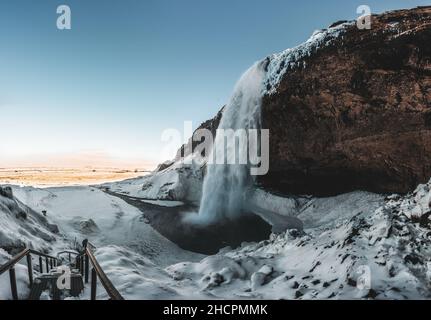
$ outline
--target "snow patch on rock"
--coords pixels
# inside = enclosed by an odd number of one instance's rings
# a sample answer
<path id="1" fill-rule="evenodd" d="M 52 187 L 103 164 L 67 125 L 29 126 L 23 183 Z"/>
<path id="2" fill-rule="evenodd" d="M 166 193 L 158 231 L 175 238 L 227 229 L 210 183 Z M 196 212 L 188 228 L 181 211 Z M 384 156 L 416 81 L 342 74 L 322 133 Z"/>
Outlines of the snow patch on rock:
<path id="1" fill-rule="evenodd" d="M 307 41 L 293 48 L 288 49 L 280 53 L 274 54 L 268 57 L 269 61 L 265 83 L 266 90 L 265 94 L 270 94 L 274 93 L 278 85 L 286 72 L 293 69 L 306 67 L 306 63 L 303 59 L 309 57 L 322 47 L 326 47 L 330 45 L 337 39 L 342 36 L 349 26 L 353 26 L 354 22 L 346 22 L 330 28 L 322 30 L 316 30 Z"/>
<path id="2" fill-rule="evenodd" d="M 104 184 L 101 186 L 107 188 L 111 191 L 149 200 L 159 200 L 182 201 L 190 202 L 198 204 L 201 198 L 204 168 L 198 164 L 193 159 L 193 155 L 189 155 L 188 157 L 176 162 L 167 168 L 161 171 L 157 171 L 141 178 L 131 179 L 119 182 Z"/>

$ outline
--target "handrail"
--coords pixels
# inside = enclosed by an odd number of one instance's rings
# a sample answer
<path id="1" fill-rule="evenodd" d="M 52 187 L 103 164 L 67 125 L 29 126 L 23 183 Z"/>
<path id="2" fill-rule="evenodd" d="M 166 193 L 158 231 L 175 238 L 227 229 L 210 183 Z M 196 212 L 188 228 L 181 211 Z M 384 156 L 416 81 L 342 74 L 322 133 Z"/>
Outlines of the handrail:
<path id="1" fill-rule="evenodd" d="M 112 300 L 124 300 L 124 299 L 106 275 L 99 264 L 92 251 L 87 247 L 85 251 L 85 255 L 89 258 L 90 261 L 93 266 L 92 275 L 92 292 L 91 296 L 95 299 L 95 293 L 96 287 L 95 289 L 96 274 L 108 294 Z M 88 273 L 88 261 L 86 261 L 87 267 L 87 275 Z"/>
<path id="2" fill-rule="evenodd" d="M 43 257 L 51 259 L 54 259 L 56 262 L 58 259 L 54 257 L 37 251 L 32 249 L 26 248 L 0 267 L 0 275 L 1 275 L 7 271 L 12 268 L 21 260 L 26 256 L 29 254 L 34 254 Z"/>
<path id="3" fill-rule="evenodd" d="M 14 300 L 18 300 L 18 294 L 17 289 L 15 269 L 15 265 L 19 262 L 25 257 L 27 258 L 28 274 L 30 287 L 33 283 L 33 279 L 32 254 L 39 256 L 39 268 L 40 272 L 43 272 L 43 265 L 42 257 L 46 258 L 45 259 L 47 272 L 58 264 L 58 259 L 54 257 L 32 249 L 26 248 L 0 267 L 0 276 L 7 271 L 9 271 L 10 283 L 12 297 Z"/>
<path id="4" fill-rule="evenodd" d="M 7 262 L 1 266 L 0 267 L 0 275 L 12 268 L 21 260 L 30 252 L 30 249 L 27 248 L 15 256 Z"/>
<path id="5" fill-rule="evenodd" d="M 69 263 L 72 263 L 72 255 L 76 256 L 75 257 L 79 255 L 80 253 L 76 251 L 69 250 L 65 250 L 57 253 L 57 258 L 60 259 L 60 257 L 64 254 L 68 254 L 68 259 Z"/>
<path id="6" fill-rule="evenodd" d="M 63 254 L 70 253 L 70 254 L 79 255 L 80 253 L 76 251 L 70 250 L 65 250 L 57 253 L 57 257 Z"/>
<path id="7" fill-rule="evenodd" d="M 97 282 L 97 278 L 99 278 L 102 285 L 109 296 L 111 300 L 124 300 L 124 299 L 109 279 L 99 264 L 93 252 L 93 250 L 97 247 L 85 238 L 82 242 L 83 249 L 80 255 L 77 256 L 75 265 L 80 272 L 84 278 L 85 283 L 89 283 L 90 266 L 90 262 L 93 267 L 91 271 L 91 300 L 96 300 Z"/>
<path id="8" fill-rule="evenodd" d="M 57 258 L 53 256 L 42 253 L 32 249 L 30 249 L 30 253 L 43 257 L 57 260 Z"/>
<path id="9" fill-rule="evenodd" d="M 90 246 L 94 249 L 98 248 L 94 245 L 94 244 L 89 241 L 87 243 L 87 247 Z"/>
<path id="10" fill-rule="evenodd" d="M 84 277 L 86 283 L 88 283 L 89 273 L 89 268 L 90 262 L 93 267 L 91 271 L 91 299 L 96 300 L 97 278 L 98 278 L 109 296 L 111 300 L 124 300 L 124 299 L 109 279 L 99 264 L 90 247 L 95 248 L 95 246 L 91 244 L 86 246 L 84 251 L 80 254 L 76 252 L 66 250 L 58 253 L 58 255 L 65 253 L 73 254 L 77 255 L 76 260 L 76 266 Z M 18 300 L 15 270 L 15 265 L 25 257 L 27 258 L 28 272 L 30 287 L 33 283 L 33 271 L 31 254 L 39 255 L 39 266 L 40 272 L 43 272 L 43 262 L 42 257 L 44 257 L 46 262 L 46 268 L 47 272 L 58 264 L 58 258 L 37 251 L 32 249 L 27 248 L 2 265 L 0 268 L 0 275 L 9 270 L 10 283 L 13 300 Z"/>

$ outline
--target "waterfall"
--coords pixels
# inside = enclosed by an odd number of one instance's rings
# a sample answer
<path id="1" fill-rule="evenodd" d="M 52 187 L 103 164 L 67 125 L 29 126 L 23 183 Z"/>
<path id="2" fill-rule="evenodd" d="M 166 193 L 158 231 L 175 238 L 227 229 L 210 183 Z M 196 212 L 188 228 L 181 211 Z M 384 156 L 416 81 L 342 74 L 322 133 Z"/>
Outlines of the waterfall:
<path id="1" fill-rule="evenodd" d="M 196 223 L 207 224 L 212 224 L 225 219 L 234 219 L 243 213 L 245 196 L 249 187 L 253 184 L 253 179 L 250 174 L 250 163 L 246 164 L 239 164 L 237 160 L 242 156 L 248 156 L 248 145 L 240 144 L 235 144 L 236 151 L 235 160 L 235 164 L 229 164 L 229 153 L 227 149 L 233 146 L 225 145 L 225 136 L 218 134 L 215 140 L 210 158 L 215 158 L 217 151 L 224 147 L 224 164 L 208 164 L 203 186 L 203 190 L 199 215 L 194 219 Z M 219 129 L 231 129 L 235 130 L 242 129 L 261 129 L 261 101 L 263 89 L 263 84 L 265 72 L 264 67 L 264 62 L 258 62 L 245 72 L 237 83 L 229 102 L 224 111 L 220 122 Z"/>

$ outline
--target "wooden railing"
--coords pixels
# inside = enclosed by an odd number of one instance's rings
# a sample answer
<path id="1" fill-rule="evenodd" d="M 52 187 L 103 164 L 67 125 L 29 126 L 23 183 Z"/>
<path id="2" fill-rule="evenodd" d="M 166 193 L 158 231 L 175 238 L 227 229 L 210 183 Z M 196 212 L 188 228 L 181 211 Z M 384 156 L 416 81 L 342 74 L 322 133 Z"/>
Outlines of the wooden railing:
<path id="1" fill-rule="evenodd" d="M 76 257 L 77 255 L 78 257 L 79 253 L 75 251 L 67 250 L 63 250 L 65 251 L 58 252 L 57 255 L 57 259 L 60 259 L 61 256 L 67 254 L 68 256 L 68 260 L 71 264 L 72 260 L 72 255 Z"/>
<path id="2" fill-rule="evenodd" d="M 91 300 L 96 300 L 97 286 L 97 279 L 99 279 L 105 290 L 109 296 L 111 300 L 124 300 L 124 299 L 106 275 L 99 264 L 92 251 L 97 247 L 88 242 L 85 248 L 83 253 L 76 258 L 76 265 L 79 270 L 84 278 L 85 283 L 89 283 L 90 262 L 92 266 L 91 273 Z"/>
<path id="3" fill-rule="evenodd" d="M 33 285 L 33 273 L 32 258 L 32 254 L 39 256 L 39 271 L 43 274 L 43 258 L 45 258 L 46 270 L 47 273 L 58 264 L 58 259 L 49 255 L 27 248 L 15 256 L 10 260 L 0 267 L 0 276 L 7 271 L 9 271 L 10 283 L 12 297 L 14 300 L 18 300 L 18 294 L 16 282 L 15 265 L 21 261 L 25 256 L 27 260 L 28 273 L 29 281 L 29 286 Z"/>
<path id="4" fill-rule="evenodd" d="M 92 251 L 97 247 L 88 242 L 79 253 L 75 251 L 67 250 L 59 252 L 56 257 L 59 257 L 64 254 L 68 254 L 69 262 L 72 262 L 72 255 L 76 255 L 75 264 L 75 268 L 79 270 L 84 279 L 85 283 L 89 283 L 90 263 L 92 267 L 91 272 L 91 299 L 96 300 L 97 284 L 97 280 L 99 279 L 111 300 L 124 300 L 124 299 L 106 275 L 99 264 Z M 0 267 L 0 276 L 7 271 L 9 271 L 11 291 L 13 300 L 18 300 L 18 294 L 16 281 L 15 266 L 18 263 L 26 256 L 27 261 L 29 282 L 30 287 L 33 283 L 33 276 L 32 255 L 36 255 L 39 256 L 39 269 L 42 274 L 44 270 L 43 265 L 43 260 L 45 260 L 46 270 L 48 274 L 50 270 L 59 265 L 59 259 L 55 257 L 27 248 L 15 256 L 10 260 Z"/>

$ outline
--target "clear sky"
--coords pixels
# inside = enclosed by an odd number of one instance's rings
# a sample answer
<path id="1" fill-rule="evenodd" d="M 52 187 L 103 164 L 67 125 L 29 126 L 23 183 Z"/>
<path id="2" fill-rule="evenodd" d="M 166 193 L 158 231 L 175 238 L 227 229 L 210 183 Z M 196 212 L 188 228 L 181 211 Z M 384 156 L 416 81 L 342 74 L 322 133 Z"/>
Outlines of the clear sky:
<path id="1" fill-rule="evenodd" d="M 356 9 L 361 4 L 368 4 L 374 13 L 395 9 L 431 4 L 431 1 L 399 0 L 325 0 L 162 0 L 1 0 L 0 5 L 0 129 L 0 166 L 43 165 L 67 165 L 74 162 L 82 164 L 98 162 L 104 165 L 104 158 L 112 157 L 124 162 L 153 163 L 160 161 L 161 142 L 160 137 L 163 130 L 169 128 L 182 129 L 183 121 L 192 120 L 195 127 L 215 114 L 228 99 L 236 80 L 252 63 L 269 55 L 305 41 L 315 29 L 324 28 L 336 20 L 357 18 Z M 61 4 L 68 4 L 72 11 L 72 30 L 61 31 L 56 28 L 57 8 Z"/>

